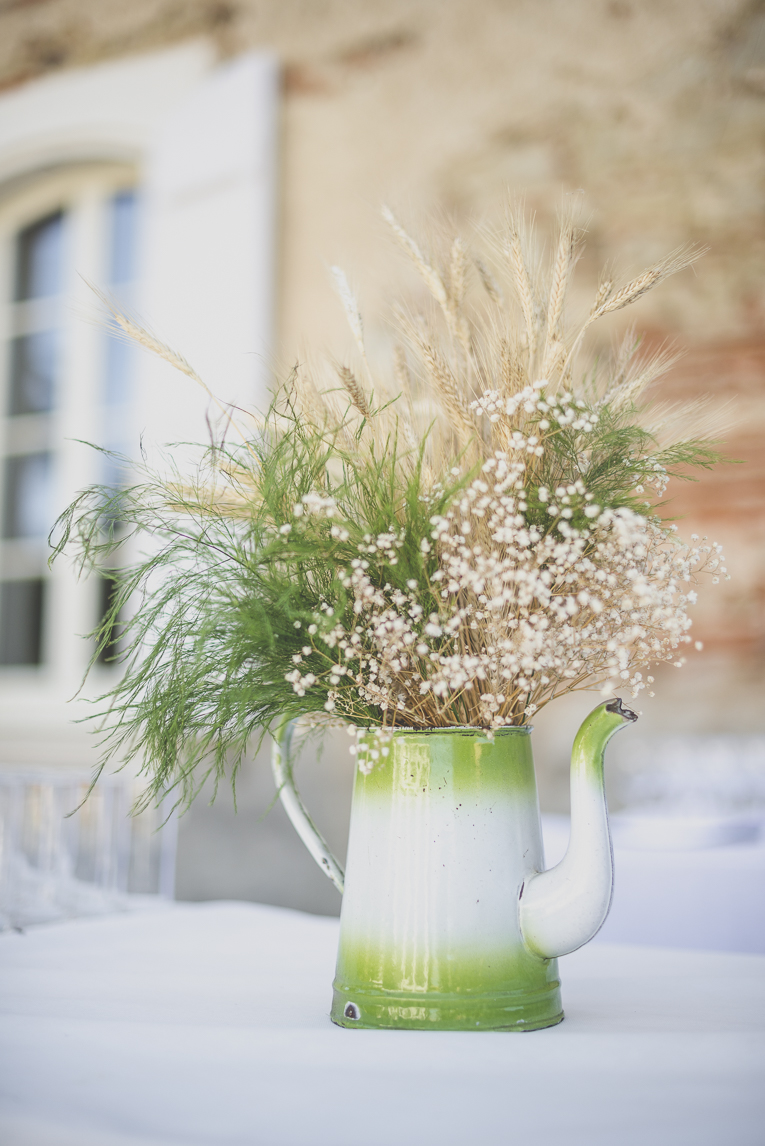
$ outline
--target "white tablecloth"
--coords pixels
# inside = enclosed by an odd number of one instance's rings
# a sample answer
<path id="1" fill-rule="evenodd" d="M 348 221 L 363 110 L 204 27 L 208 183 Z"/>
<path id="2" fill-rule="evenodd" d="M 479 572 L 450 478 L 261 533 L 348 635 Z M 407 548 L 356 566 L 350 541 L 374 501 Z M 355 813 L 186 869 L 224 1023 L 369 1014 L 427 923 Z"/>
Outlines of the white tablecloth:
<path id="1" fill-rule="evenodd" d="M 694 849 L 662 850 L 635 849 L 622 846 L 615 832 L 614 844 L 614 893 L 610 913 L 595 942 L 629 944 L 765 954 L 765 830 L 757 840 L 724 846 Z M 567 816 L 542 816 L 546 864 L 551 867 L 561 859 L 568 844 L 570 824 Z"/>
<path id="2" fill-rule="evenodd" d="M 338 928 L 336 920 L 243 903 L 210 903 L 66 923 L 0 935 L 0 1141 L 5 1146 L 353 1146 L 495 1146 L 760 1146 L 765 1139 L 765 957 L 593 945 L 561 961 L 566 1019 L 559 1027 L 527 1034 L 347 1031 L 334 1027 L 327 1018 Z"/>

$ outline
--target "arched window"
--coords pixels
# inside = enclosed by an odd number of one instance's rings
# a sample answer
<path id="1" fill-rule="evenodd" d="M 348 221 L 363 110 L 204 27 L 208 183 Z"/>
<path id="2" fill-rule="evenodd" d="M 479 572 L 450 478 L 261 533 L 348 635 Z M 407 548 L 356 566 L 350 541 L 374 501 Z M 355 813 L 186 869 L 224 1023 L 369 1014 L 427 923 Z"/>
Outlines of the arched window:
<path id="1" fill-rule="evenodd" d="M 47 533 L 58 515 L 83 487 L 98 481 L 116 485 L 126 480 L 125 472 L 87 442 L 138 460 L 142 442 L 152 463 L 161 458 L 162 444 L 204 437 L 207 397 L 167 365 L 107 333 L 91 283 L 126 305 L 190 360 L 223 398 L 244 406 L 262 399 L 272 320 L 278 70 L 272 57 L 255 53 L 217 65 L 210 45 L 199 43 L 60 73 L 0 94 L 0 760 L 84 763 L 96 746 L 75 719 L 90 709 L 71 704 L 94 648 L 83 636 L 94 629 L 115 585 L 109 575 L 78 578 L 66 559 L 48 567 Z M 81 695 L 99 694 L 113 665 L 99 665 Z"/>
<path id="2" fill-rule="evenodd" d="M 0 209 L 0 242 L 4 248 L 2 351 L 0 363 L 0 410 L 2 414 L 0 481 L 0 665 L 14 668 L 44 666 L 68 654 L 59 645 L 72 639 L 55 622 L 53 581 L 47 567 L 47 536 L 72 487 L 66 476 L 76 471 L 81 482 L 113 479 L 107 455 L 83 449 L 83 437 L 109 450 L 128 451 L 134 401 L 135 351 L 78 312 L 71 299 L 83 294 L 78 275 L 106 287 L 123 305 L 133 304 L 137 277 L 139 203 L 132 172 L 120 166 L 93 167 L 41 180 Z M 107 601 L 110 582 L 81 589 L 78 615 L 92 627 Z"/>

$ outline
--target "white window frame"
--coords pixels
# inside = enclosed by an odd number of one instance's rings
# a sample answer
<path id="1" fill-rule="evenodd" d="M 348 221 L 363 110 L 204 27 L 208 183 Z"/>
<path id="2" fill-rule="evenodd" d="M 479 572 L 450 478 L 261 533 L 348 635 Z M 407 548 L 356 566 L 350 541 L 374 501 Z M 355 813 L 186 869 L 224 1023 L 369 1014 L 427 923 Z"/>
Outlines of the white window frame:
<path id="1" fill-rule="evenodd" d="M 135 185 L 136 171 L 125 165 L 90 163 L 85 166 L 68 166 L 64 171 L 42 175 L 27 192 L 8 197 L 0 206 L 0 288 L 3 304 L 0 308 L 0 339 L 4 351 L 0 377 L 0 432 L 4 445 L 17 430 L 20 418 L 45 418 L 48 428 L 46 448 L 52 453 L 54 498 L 50 509 L 55 517 L 79 489 L 100 479 L 99 455 L 76 442 L 104 440 L 103 407 L 100 385 L 105 354 L 105 334 L 95 324 L 77 320 L 76 312 L 67 312 L 74 299 L 93 310 L 92 304 L 83 299 L 83 280 L 106 282 L 108 271 L 108 200 L 118 191 Z M 21 304 L 12 301 L 16 241 L 20 230 L 58 211 L 64 215 L 64 280 L 59 298 L 43 301 L 57 309 L 61 338 L 56 402 L 49 414 L 12 416 L 8 415 L 10 342 L 13 335 L 12 314 Z M 63 562 L 45 576 L 46 593 L 42 656 L 40 666 L 1 666 L 4 684 L 16 678 L 22 685 L 83 677 L 91 647 L 77 635 L 91 630 L 96 622 L 93 584 L 76 580 Z M 32 549 L 30 543 L 1 541 L 0 549 L 7 551 L 12 547 Z M 0 469 L 0 498 L 3 494 L 3 473 Z M 34 547 L 44 549 L 42 541 Z"/>

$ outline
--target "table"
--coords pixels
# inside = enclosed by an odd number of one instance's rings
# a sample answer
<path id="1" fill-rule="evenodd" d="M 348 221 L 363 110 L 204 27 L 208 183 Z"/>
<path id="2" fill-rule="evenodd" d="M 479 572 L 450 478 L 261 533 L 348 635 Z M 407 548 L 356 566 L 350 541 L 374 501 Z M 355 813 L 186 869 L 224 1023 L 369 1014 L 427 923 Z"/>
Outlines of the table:
<path id="1" fill-rule="evenodd" d="M 593 945 L 561 960 L 566 1021 L 558 1027 L 526 1034 L 346 1031 L 328 1020 L 338 921 L 249 903 L 170 904 L 163 909 L 54 924 L 0 936 L 0 1137 L 4 1146 L 379 1146 L 527 1143 L 531 1146 L 760 1146 L 765 1139 L 765 956 Z"/>
<path id="2" fill-rule="evenodd" d="M 715 847 L 671 850 L 636 849 L 622 846 L 616 831 L 613 838 L 614 892 L 610 913 L 595 942 L 765 954 L 765 829 L 756 840 Z M 542 816 L 546 864 L 551 867 L 563 857 L 568 843 L 570 827 L 568 816 Z"/>

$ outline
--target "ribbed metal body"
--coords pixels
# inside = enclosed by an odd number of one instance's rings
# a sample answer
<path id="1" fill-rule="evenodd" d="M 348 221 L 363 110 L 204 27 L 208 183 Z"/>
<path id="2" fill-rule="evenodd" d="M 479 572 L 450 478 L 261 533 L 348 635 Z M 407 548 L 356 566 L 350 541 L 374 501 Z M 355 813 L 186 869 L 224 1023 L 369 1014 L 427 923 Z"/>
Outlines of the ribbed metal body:
<path id="1" fill-rule="evenodd" d="M 525 881 L 544 868 L 540 822 L 529 729 L 499 729 L 492 738 L 476 729 L 394 733 L 389 741 L 367 734 L 380 755 L 368 775 L 358 769 L 355 784 L 332 1019 L 343 1026 L 449 1029 L 533 1029 L 554 1024 L 562 1018 L 557 962 L 534 955 L 523 942 L 519 921 L 519 896 Z"/>

